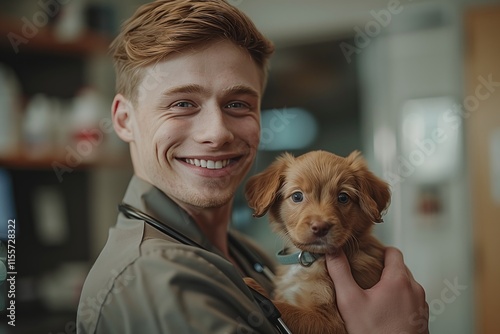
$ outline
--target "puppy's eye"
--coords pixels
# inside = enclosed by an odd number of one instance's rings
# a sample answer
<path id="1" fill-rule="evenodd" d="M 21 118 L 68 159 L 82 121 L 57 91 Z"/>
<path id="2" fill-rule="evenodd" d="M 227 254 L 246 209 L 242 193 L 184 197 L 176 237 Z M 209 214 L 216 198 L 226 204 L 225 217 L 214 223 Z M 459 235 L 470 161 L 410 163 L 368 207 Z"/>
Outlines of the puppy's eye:
<path id="1" fill-rule="evenodd" d="M 338 201 L 343 204 L 346 204 L 349 200 L 349 196 L 344 192 L 340 192 L 342 193 L 339 193 L 338 197 Z"/>
<path id="2" fill-rule="evenodd" d="M 291 195 L 291 199 L 295 202 L 298 203 L 303 201 L 303 196 L 302 192 L 295 192 Z"/>

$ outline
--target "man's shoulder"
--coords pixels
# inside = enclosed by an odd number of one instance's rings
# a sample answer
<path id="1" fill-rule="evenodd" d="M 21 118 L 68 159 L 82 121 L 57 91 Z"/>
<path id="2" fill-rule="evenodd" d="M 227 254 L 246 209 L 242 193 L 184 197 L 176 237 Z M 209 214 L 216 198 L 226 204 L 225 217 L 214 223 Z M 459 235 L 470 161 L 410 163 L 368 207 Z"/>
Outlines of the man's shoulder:
<path id="1" fill-rule="evenodd" d="M 150 323 L 156 323 L 161 317 L 176 315 L 180 317 L 186 312 L 182 305 L 188 305 L 193 314 L 203 311 L 201 304 L 212 305 L 231 299 L 236 303 L 243 298 L 245 287 L 241 277 L 229 261 L 211 252 L 162 239 L 153 238 L 142 241 L 139 256 L 104 268 L 102 263 L 110 261 L 96 262 L 87 279 L 80 302 L 77 321 L 79 328 L 86 328 L 85 332 L 108 326 L 122 326 L 118 324 L 112 324 L 113 319 L 124 319 L 135 324 L 135 318 L 152 317 Z M 147 309 L 155 311 L 145 313 Z M 211 307 L 206 306 L 209 312 Z"/>

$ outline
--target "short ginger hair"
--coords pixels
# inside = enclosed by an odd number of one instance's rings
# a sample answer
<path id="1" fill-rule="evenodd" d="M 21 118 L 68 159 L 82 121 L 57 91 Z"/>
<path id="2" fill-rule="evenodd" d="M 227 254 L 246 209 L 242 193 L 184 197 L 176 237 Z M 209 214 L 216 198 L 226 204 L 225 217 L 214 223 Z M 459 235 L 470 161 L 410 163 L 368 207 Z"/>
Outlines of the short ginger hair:
<path id="1" fill-rule="evenodd" d="M 273 44 L 260 33 L 250 19 L 242 12 L 224 0 L 158 0 L 139 7 L 132 17 L 123 23 L 120 33 L 111 44 L 110 49 L 113 58 L 116 75 L 116 91 L 135 103 L 137 98 L 139 83 L 144 79 L 144 67 L 160 62 L 172 53 L 179 52 L 218 40 L 230 40 L 247 51 L 261 72 L 264 85 L 267 77 L 268 61 L 274 50 Z"/>

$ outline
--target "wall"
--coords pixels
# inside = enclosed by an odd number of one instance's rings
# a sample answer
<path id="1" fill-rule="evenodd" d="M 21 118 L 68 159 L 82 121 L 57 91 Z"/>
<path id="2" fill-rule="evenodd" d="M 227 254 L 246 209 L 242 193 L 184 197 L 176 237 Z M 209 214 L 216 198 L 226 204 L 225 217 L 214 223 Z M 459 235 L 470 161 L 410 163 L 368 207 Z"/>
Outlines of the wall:
<path id="1" fill-rule="evenodd" d="M 407 138 L 410 134 L 402 130 L 404 104 L 407 100 L 448 96 L 459 105 L 463 100 L 463 60 L 461 22 L 461 8 L 440 4 L 406 7 L 382 34 L 373 38 L 370 45 L 360 53 L 363 100 L 365 139 L 369 157 L 373 168 L 391 182 L 393 189 L 393 200 L 384 225 L 376 231 L 386 243 L 399 247 L 405 255 L 405 260 L 415 277 L 425 287 L 430 308 L 430 331 L 434 333 L 472 333 L 474 324 L 471 225 L 463 141 L 463 129 L 461 125 L 452 132 L 449 127 L 442 128 L 450 139 L 442 142 L 435 141 L 425 149 L 414 146 L 412 151 L 405 150 L 402 144 L 405 140 L 414 141 L 418 138 Z M 449 144 L 454 139 L 459 147 L 453 166 L 447 173 L 434 175 L 426 166 L 438 159 L 441 146 Z M 431 203 L 440 206 L 430 211 L 422 206 L 426 189 L 431 189 L 432 196 Z M 410 168 L 402 164 L 403 159 L 410 163 Z M 422 157 L 425 161 L 421 164 L 417 159 Z M 427 136 L 425 140 L 430 143 L 432 138 Z M 446 150 L 441 154 L 448 154 Z"/>

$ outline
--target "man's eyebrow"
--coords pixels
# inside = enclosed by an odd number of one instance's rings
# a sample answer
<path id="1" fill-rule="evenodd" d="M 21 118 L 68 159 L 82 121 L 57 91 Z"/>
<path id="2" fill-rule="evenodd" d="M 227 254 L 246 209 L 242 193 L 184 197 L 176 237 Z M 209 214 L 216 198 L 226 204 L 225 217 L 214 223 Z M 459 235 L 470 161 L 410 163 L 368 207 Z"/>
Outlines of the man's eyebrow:
<path id="1" fill-rule="evenodd" d="M 197 94 L 206 92 L 206 89 L 200 85 L 196 84 L 189 84 L 173 87 L 163 92 L 162 95 L 167 96 L 171 94 L 186 93 Z M 248 86 L 244 85 L 235 85 L 226 88 L 223 90 L 225 94 L 232 95 L 249 95 L 258 98 L 260 97 L 260 94 L 254 89 Z"/>
<path id="2" fill-rule="evenodd" d="M 174 87 L 167 90 L 162 93 L 162 95 L 166 95 L 182 93 L 201 93 L 205 91 L 203 87 L 201 85 L 193 84 L 189 84 L 187 85 L 183 85 Z"/>
<path id="3" fill-rule="evenodd" d="M 258 98 L 260 97 L 260 94 L 254 89 L 248 86 L 242 85 L 235 85 L 224 89 L 225 94 L 244 95 L 249 95 Z"/>

